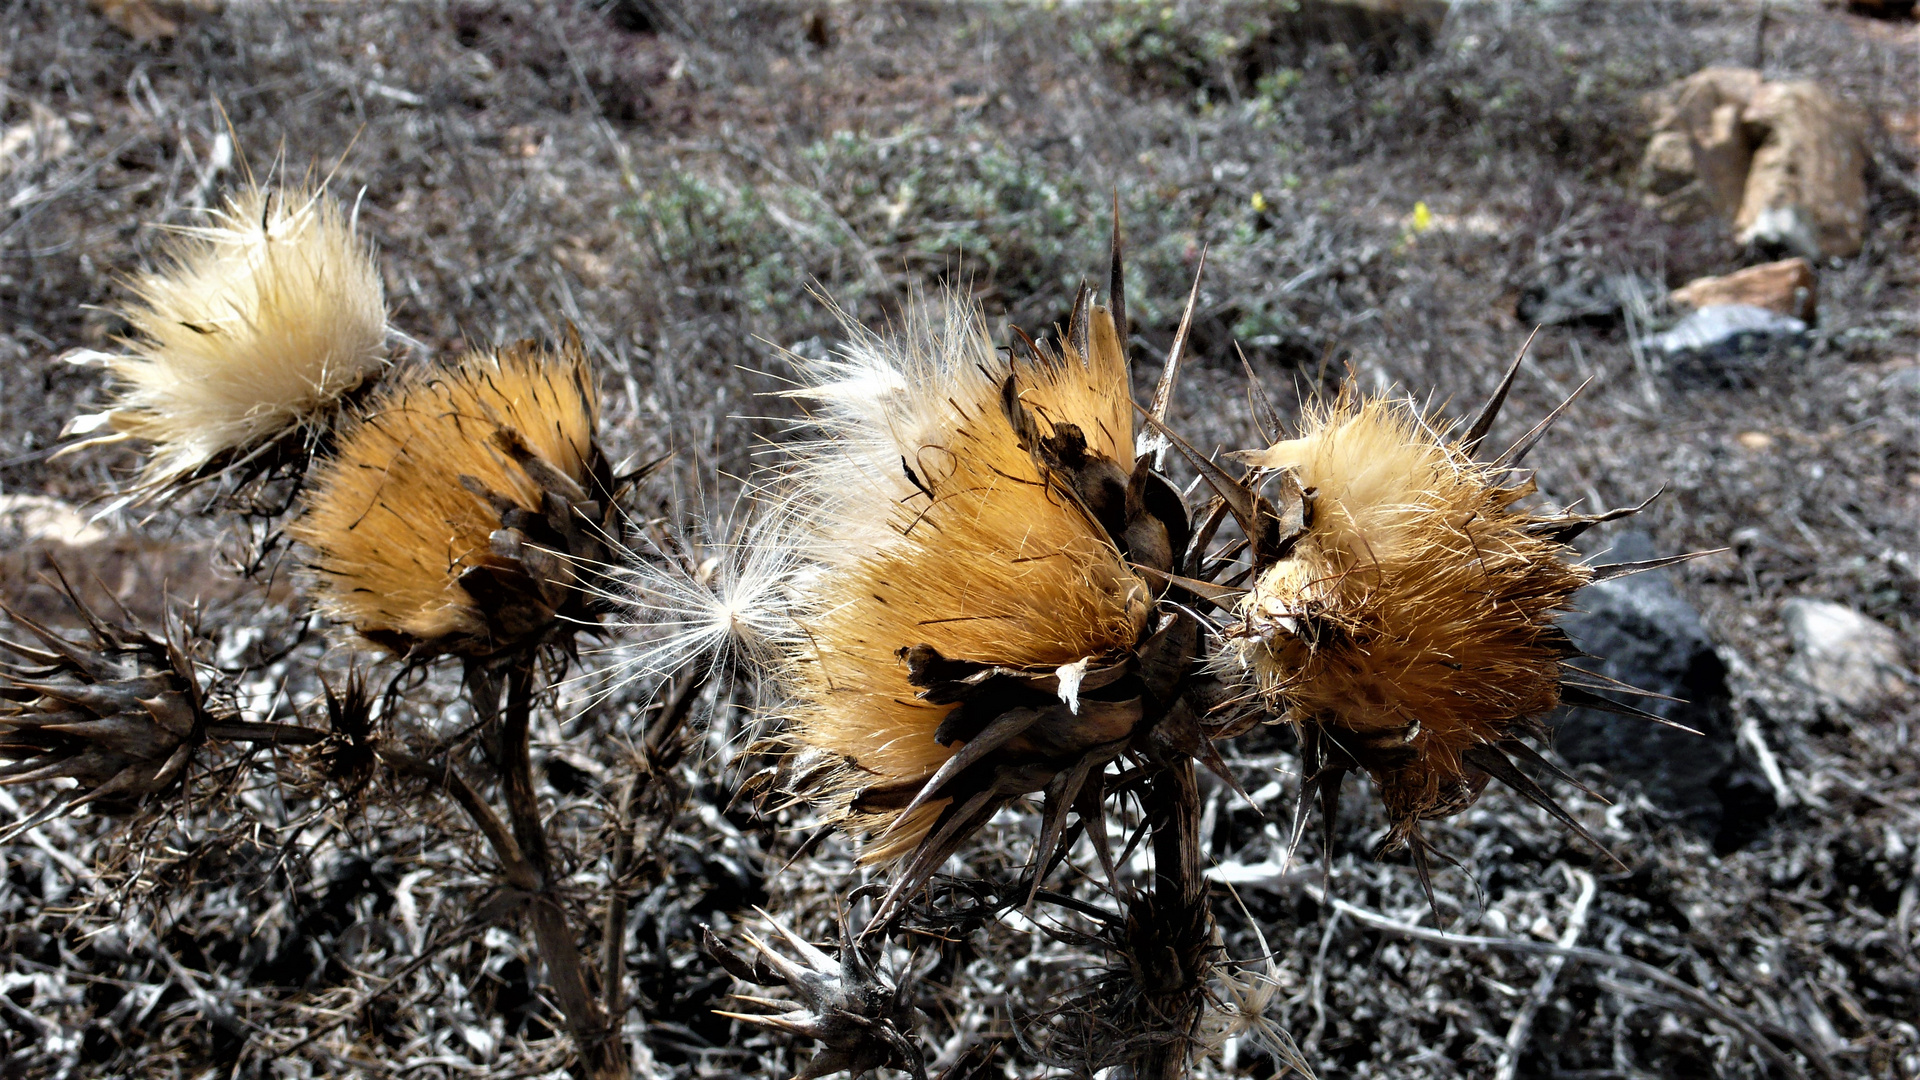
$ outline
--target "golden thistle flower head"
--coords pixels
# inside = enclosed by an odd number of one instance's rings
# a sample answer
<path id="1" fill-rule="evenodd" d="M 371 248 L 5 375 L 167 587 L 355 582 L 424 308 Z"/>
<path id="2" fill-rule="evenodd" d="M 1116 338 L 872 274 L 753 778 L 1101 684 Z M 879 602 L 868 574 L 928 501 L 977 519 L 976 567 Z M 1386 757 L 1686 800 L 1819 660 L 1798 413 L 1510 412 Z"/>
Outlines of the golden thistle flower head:
<path id="1" fill-rule="evenodd" d="M 309 549 L 314 589 L 321 612 L 398 653 L 489 656 L 554 640 L 593 615 L 591 594 L 579 586 L 585 565 L 605 561 L 614 521 L 609 470 L 595 440 L 597 400 L 586 359 L 575 342 L 550 351 L 524 343 L 503 350 L 471 352 L 450 365 L 417 371 L 382 391 L 341 435 L 334 452 L 308 483 L 303 511 L 288 532 Z"/>
<path id="2" fill-rule="evenodd" d="M 869 860 L 905 860 L 884 910 L 919 883 L 1003 805 L 1027 792 L 1047 793 L 1042 849 L 1058 842 L 1069 809 L 1091 816 L 1102 803 L 1103 770 L 1169 713 L 1200 637 L 1192 619 L 1158 605 L 1168 569 L 1186 546 L 1187 520 L 1179 495 L 1134 452 L 1135 412 L 1117 318 L 1082 295 L 1059 345 L 994 349 L 977 309 L 954 302 L 941 311 L 912 307 L 900 335 L 885 338 L 850 325 L 850 342 L 833 361 L 799 361 L 823 437 L 798 449 L 780 497 L 805 560 L 784 591 L 797 632 L 777 668 L 790 705 L 787 737 L 797 752 L 790 786 L 825 803 L 843 823 L 870 833 Z"/>
<path id="3" fill-rule="evenodd" d="M 133 330 L 125 354 L 76 352 L 71 359 L 104 364 L 114 374 L 116 400 L 111 410 L 71 421 L 69 434 L 105 432 L 78 445 L 134 438 L 152 446 L 138 483 L 146 493 L 199 478 L 242 455 L 304 426 L 320 423 L 346 394 L 380 371 L 385 362 L 386 315 L 380 274 L 369 246 L 356 236 L 339 206 L 321 191 L 251 188 L 233 197 L 205 226 L 183 230 L 168 267 L 135 280 L 136 300 L 123 311 Z"/>

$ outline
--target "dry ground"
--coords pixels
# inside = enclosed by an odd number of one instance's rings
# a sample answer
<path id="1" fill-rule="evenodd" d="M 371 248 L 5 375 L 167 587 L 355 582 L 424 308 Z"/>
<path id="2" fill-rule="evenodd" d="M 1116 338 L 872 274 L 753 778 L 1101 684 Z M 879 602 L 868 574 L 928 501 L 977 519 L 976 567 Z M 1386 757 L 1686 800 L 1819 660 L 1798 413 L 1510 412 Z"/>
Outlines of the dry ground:
<path id="1" fill-rule="evenodd" d="M 1078 281 L 1101 274 L 1108 197 L 1117 190 L 1131 243 L 1140 383 L 1153 379 L 1202 248 L 1208 252 L 1194 363 L 1173 412 L 1197 444 L 1244 445 L 1255 435 L 1235 342 L 1285 413 L 1346 377 L 1447 402 L 1477 402 L 1527 333 L 1514 304 L 1528 286 L 1580 273 L 1636 273 L 1671 284 L 1752 261 L 1716 227 L 1663 224 L 1632 193 L 1642 93 L 1711 63 L 1753 61 L 1758 9 L 1720 2 L 1461 3 L 1430 53 L 1414 56 L 1271 35 L 1268 9 L 1159 5 L 240 2 L 179 10 L 175 35 L 143 43 L 71 0 L 0 1 L 0 487 L 83 503 L 125 476 L 131 456 L 48 457 L 65 417 L 102 405 L 101 377 L 58 356 L 112 339 L 123 279 L 246 172 L 326 175 L 379 246 L 395 320 L 428 353 L 579 327 L 600 365 L 614 455 L 680 454 L 642 509 L 725 520 L 760 448 L 786 437 L 780 349 L 831 349 L 836 323 L 810 288 L 879 325 L 918 289 L 970 292 L 994 319 L 1040 331 L 1062 317 Z M 1616 505 L 1667 489 L 1638 525 L 1660 550 L 1730 548 L 1674 575 L 1730 668 L 1731 707 L 1777 759 L 1787 786 L 1731 809 L 1741 828 L 1701 831 L 1604 771 L 1584 770 L 1617 809 L 1573 792 L 1568 802 L 1632 867 L 1622 874 L 1504 792 L 1438 831 L 1462 866 L 1438 878 L 1451 932 L 1497 938 L 1561 934 L 1582 872 L 1599 882 L 1580 942 L 1662 968 L 1754 1023 L 1789 1064 L 1768 1066 L 1734 1026 L 1628 970 L 1572 963 L 1534 994 L 1544 958 L 1382 933 L 1319 891 L 1324 861 L 1333 898 L 1408 923 L 1429 922 L 1410 868 L 1366 859 L 1380 824 L 1352 795 L 1337 849 L 1285 874 L 1275 867 L 1296 759 L 1281 732 L 1258 733 L 1229 754 L 1265 817 L 1220 788 L 1209 794 L 1209 852 L 1239 883 L 1216 908 L 1231 956 L 1273 955 L 1268 1009 L 1322 1076 L 1489 1076 L 1529 996 L 1538 1008 L 1518 1076 L 1920 1076 L 1915 911 L 1920 904 L 1920 713 L 1913 696 L 1874 716 L 1825 709 L 1788 676 L 1782 600 L 1825 597 L 1920 636 L 1920 194 L 1915 30 L 1775 2 L 1763 44 L 1769 77 L 1811 77 L 1877 112 L 1867 250 L 1820 271 L 1821 315 L 1810 347 L 1716 380 L 1637 363 L 1620 325 L 1549 327 L 1496 437 L 1516 435 L 1589 374 L 1600 378 L 1533 461 L 1550 496 Z M 568 1052 L 512 927 L 461 929 L 486 885 L 470 843 L 434 843 L 438 825 L 270 787 L 247 792 L 241 829 L 147 820 L 117 863 L 111 820 L 61 822 L 0 852 L 0 1076 L 531 1075 L 564 1068 Z M 711 1016 L 729 982 L 691 945 L 695 927 L 765 903 L 825 936 L 835 898 L 858 873 L 838 843 L 786 870 L 805 820 L 729 809 L 723 773 L 753 694 L 746 686 L 708 700 L 709 752 L 684 772 L 685 812 L 657 837 L 636 892 L 629 1027 L 653 1076 L 780 1076 L 795 1051 Z M 34 576 L 56 555 L 150 613 L 168 596 L 199 596 L 230 659 L 302 644 L 288 594 L 240 584 L 217 564 L 246 545 L 186 513 L 113 521 L 114 540 L 85 549 L 16 544 L 0 562 L 6 595 L 44 610 L 56 603 Z M 1046 1013 L 1082 979 L 1089 958 L 1017 919 L 967 924 L 918 951 L 928 1057 L 943 1067 L 976 1042 L 1007 1040 L 988 1075 L 1044 1075 Z M 634 703 L 616 699 L 544 731 L 549 792 L 591 856 Z M 1004 813 L 964 870 L 1010 881 L 1032 840 L 1032 816 Z M 1273 1075 L 1273 1060 L 1240 1039 L 1203 1067 L 1209 1075 Z M 294 695 L 312 691 L 311 666 L 251 667 L 262 687 L 292 670 Z M 590 857 L 576 875 L 583 910 L 605 884 Z M 1749 778 L 1762 772 L 1751 741 L 1737 750 Z"/>

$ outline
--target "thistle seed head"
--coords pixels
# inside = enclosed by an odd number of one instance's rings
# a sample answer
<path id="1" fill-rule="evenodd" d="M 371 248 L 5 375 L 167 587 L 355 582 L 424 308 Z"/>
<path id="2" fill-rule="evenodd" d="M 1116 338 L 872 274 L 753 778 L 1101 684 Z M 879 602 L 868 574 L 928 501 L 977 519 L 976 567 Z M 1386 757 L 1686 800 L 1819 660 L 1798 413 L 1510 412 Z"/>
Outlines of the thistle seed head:
<path id="1" fill-rule="evenodd" d="M 1288 471 L 1305 494 L 1307 526 L 1285 555 L 1264 568 L 1237 609 L 1229 640 L 1275 715 L 1320 727 L 1377 781 L 1396 823 L 1456 812 L 1472 802 L 1488 776 L 1461 759 L 1466 750 L 1511 739 L 1557 705 L 1566 639 L 1553 622 L 1592 573 L 1570 559 L 1571 549 L 1535 529 L 1535 519 L 1515 506 L 1533 487 L 1507 470 L 1473 461 L 1460 445 L 1443 437 L 1406 402 L 1345 397 L 1305 418 L 1301 436 L 1243 457 L 1260 468 Z"/>
<path id="2" fill-rule="evenodd" d="M 1329 405 L 1307 411 L 1298 437 L 1239 456 L 1261 475 L 1278 475 L 1293 507 L 1284 513 L 1291 526 L 1266 558 L 1255 558 L 1255 585 L 1238 599 L 1227 635 L 1227 662 L 1250 674 L 1267 713 L 1295 724 L 1302 737 L 1304 780 L 1295 836 L 1316 793 L 1330 834 L 1339 785 L 1349 771 L 1366 771 L 1378 788 L 1391 826 L 1381 850 L 1410 846 L 1424 886 L 1431 887 L 1420 821 L 1448 817 L 1474 804 L 1490 779 L 1499 779 L 1591 841 L 1591 837 L 1515 760 L 1568 778 L 1523 740 L 1545 734 L 1543 717 L 1564 701 L 1636 714 L 1640 711 L 1597 695 L 1600 678 L 1572 665 L 1578 653 L 1555 622 L 1584 584 L 1693 557 L 1602 567 L 1576 562 L 1568 542 L 1595 524 L 1636 513 L 1642 506 L 1595 513 L 1535 513 L 1521 507 L 1535 486 L 1518 465 L 1571 399 L 1490 463 L 1474 458 L 1519 367 L 1517 358 L 1496 394 L 1463 433 L 1420 414 L 1411 403 L 1343 394 Z"/>
<path id="3" fill-rule="evenodd" d="M 234 196 L 201 227 L 184 229 L 171 250 L 171 266 L 135 279 L 136 300 L 122 311 L 133 328 L 124 355 L 79 351 L 69 359 L 106 365 L 115 378 L 115 405 L 105 413 L 75 418 L 67 433 L 97 435 L 79 445 L 133 438 L 152 447 L 135 487 L 145 496 L 210 476 L 245 454 L 298 430 L 324 424 L 343 396 L 380 372 L 386 362 L 386 316 L 381 278 L 370 247 L 358 237 L 338 204 L 319 190 L 252 187 Z"/>
<path id="4" fill-rule="evenodd" d="M 1056 349 L 1033 347 L 1003 355 L 992 347 L 977 312 L 953 305 L 942 321 L 917 310 L 900 338 L 882 339 L 857 329 L 841 360 L 805 366 L 817 384 L 794 393 L 821 403 L 827 438 L 801 449 L 788 497 L 813 564 L 794 580 L 795 624 L 805 632 L 780 669 L 792 706 L 790 739 L 801 753 L 795 787 L 826 802 L 848 823 L 876 834 L 869 859 L 912 857 L 900 880 L 919 881 L 1007 800 L 1065 782 L 1054 794 L 1061 820 L 1091 777 L 1126 748 L 1143 716 L 1161 707 L 1147 699 L 1136 651 L 1163 628 L 1154 588 L 1129 564 L 1129 528 L 1147 518 L 1157 528 L 1153 558 L 1166 567 L 1168 532 L 1185 533 L 1184 509 L 1165 482 L 1134 466 L 1132 400 L 1117 331 L 1107 309 L 1081 305 L 1073 333 Z"/>

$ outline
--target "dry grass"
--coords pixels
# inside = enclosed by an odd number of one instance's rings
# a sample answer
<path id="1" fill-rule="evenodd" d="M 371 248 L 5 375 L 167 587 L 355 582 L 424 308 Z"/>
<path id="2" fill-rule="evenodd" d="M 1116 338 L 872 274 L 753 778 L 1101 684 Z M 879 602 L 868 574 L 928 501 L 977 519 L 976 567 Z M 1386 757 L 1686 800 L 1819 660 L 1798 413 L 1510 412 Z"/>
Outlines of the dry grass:
<path id="1" fill-rule="evenodd" d="M 578 328 L 600 375 L 609 456 L 682 454 L 640 498 L 649 513 L 720 504 L 789 415 L 778 345 L 820 356 L 840 331 L 806 286 L 816 280 L 862 322 L 879 326 L 911 291 L 957 275 L 990 315 L 1038 333 L 1064 317 L 1078 279 L 1101 272 L 1108 193 L 1118 188 L 1135 261 L 1136 393 L 1145 396 L 1202 247 L 1209 251 L 1194 353 L 1169 421 L 1201 447 L 1253 445 L 1236 341 L 1284 414 L 1345 376 L 1433 395 L 1456 415 L 1480 401 L 1525 333 L 1513 306 L 1527 285 L 1582 272 L 1635 272 L 1671 285 L 1743 258 L 1720 230 L 1662 224 L 1627 189 L 1638 142 L 1636 95 L 1708 63 L 1752 58 L 1755 10 L 1739 4 L 1659 2 L 1462 5 L 1429 57 L 1378 64 L 1352 48 L 1285 49 L 1189 5 L 1102 7 L 824 5 L 826 46 L 808 38 L 810 5 L 245 3 L 186 13 L 175 38 L 137 45 L 89 10 L 54 0 L 6 0 L 0 17 L 0 483 L 79 502 L 131 476 L 132 454 L 45 458 L 65 417 L 108 404 L 101 376 L 57 359 L 126 331 L 112 312 L 166 238 L 241 179 L 214 154 L 229 125 L 256 172 L 325 173 L 376 243 L 393 321 L 434 355 Z M 1464 865 L 1435 879 L 1455 931 L 1499 938 L 1565 931 L 1578 868 L 1599 879 L 1579 942 L 1656 965 L 1737 1009 L 1811 1076 L 1920 1075 L 1920 971 L 1914 959 L 1920 812 L 1914 697 L 1875 717 L 1833 713 L 1786 676 L 1782 599 L 1829 597 L 1920 637 L 1920 209 L 1913 144 L 1890 132 L 1916 111 L 1914 32 L 1776 2 L 1765 44 L 1769 76 L 1812 75 L 1890 119 L 1876 138 L 1866 251 L 1822 272 L 1820 322 L 1809 347 L 1716 383 L 1639 362 L 1619 326 L 1545 331 L 1492 443 L 1515 437 L 1590 373 L 1601 379 L 1531 461 L 1550 497 L 1616 506 L 1666 484 L 1643 524 L 1660 550 L 1732 547 L 1676 574 L 1733 671 L 1733 707 L 1775 759 L 1794 797 L 1726 850 L 1604 776 L 1615 810 L 1569 790 L 1566 804 L 1635 868 L 1616 875 L 1524 801 L 1496 791 L 1434 834 Z M 485 920 L 491 880 L 477 839 L 376 798 L 339 804 L 224 765 L 151 819 L 58 821 L 0 851 L 0 1076 L 549 1075 L 570 1055 L 527 942 Z M 1316 870 L 1280 872 L 1294 746 L 1266 728 L 1228 749 L 1258 812 L 1220 785 L 1205 788 L 1204 844 L 1239 892 L 1216 906 L 1233 957 L 1257 957 L 1250 917 L 1276 954 L 1270 1015 L 1325 1076 L 1489 1076 L 1544 960 L 1486 949 L 1433 947 L 1373 930 L 1322 901 Z M 837 894 L 859 873 L 838 840 L 785 871 L 810 818 L 729 808 L 730 777 L 753 689 L 715 686 L 702 701 L 707 753 L 672 777 L 683 811 L 645 840 L 629 875 L 633 1036 L 655 1076 L 763 1076 L 794 1068 L 793 1050 L 711 1015 L 730 983 L 696 948 L 697 929 L 762 902 L 824 940 Z M 1038 1075 L 1047 1012 L 1082 986 L 1097 953 L 1022 920 L 968 916 L 956 886 L 943 939 L 919 941 L 923 1043 L 943 1066 L 970 1041 L 1004 1039 L 998 1075 Z M 1518 1069 L 1538 1076 L 1771 1075 L 1736 1029 L 1629 972 L 1570 962 L 1541 1000 Z M 170 591 L 201 595 L 246 708 L 315 700 L 314 643 L 282 593 L 243 588 L 210 567 L 239 540 L 172 511 L 116 525 L 178 572 Z M 567 883 L 577 926 L 603 901 L 613 795 L 645 718 L 637 700 L 566 689 L 533 732 L 554 829 L 581 858 Z M 1353 802 L 1328 863 L 1335 897 L 1412 922 L 1425 908 L 1410 868 L 1364 859 L 1384 820 Z M 423 751 L 471 723 L 443 671 L 407 691 L 382 732 Z M 964 869 L 1009 889 L 1038 829 L 1031 815 L 1006 813 L 983 833 Z M 1273 1075 L 1244 1040 L 1205 1068 L 1213 1075 Z M 147 608 L 157 581 L 103 572 Z M 1044 928 L 1089 930 L 1083 916 L 1041 906 Z M 111 571 L 124 559 L 54 549 Z M 1059 887 L 1094 899 L 1093 872 Z M 1750 740 L 1736 769 L 1761 772 Z M 1438 224 L 1412 229 L 1418 201 Z"/>

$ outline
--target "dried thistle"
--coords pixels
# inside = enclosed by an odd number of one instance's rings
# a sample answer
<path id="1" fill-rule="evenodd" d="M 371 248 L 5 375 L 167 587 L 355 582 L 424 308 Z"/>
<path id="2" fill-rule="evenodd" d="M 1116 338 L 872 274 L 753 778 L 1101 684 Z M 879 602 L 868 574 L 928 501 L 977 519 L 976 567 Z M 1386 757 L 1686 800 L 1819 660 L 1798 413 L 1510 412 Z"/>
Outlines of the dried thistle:
<path id="1" fill-rule="evenodd" d="M 1195 758 L 1226 774 L 1210 744 L 1211 712 L 1226 695 L 1203 663 L 1209 636 L 1196 615 L 1195 536 L 1183 498 L 1136 447 L 1117 219 L 1108 307 L 1096 306 L 1083 288 L 1058 345 L 1042 346 L 1024 335 L 1005 354 L 993 349 L 977 310 L 951 302 L 942 320 L 910 310 L 904 334 L 888 339 L 849 325 L 851 342 L 834 361 L 796 361 L 810 384 L 793 394 L 816 403 L 824 438 L 799 448 L 775 510 L 806 562 L 783 595 L 796 634 L 775 668 L 788 702 L 789 790 L 824 805 L 831 820 L 870 836 L 864 859 L 899 863 L 870 927 L 891 925 L 946 858 L 1010 801 L 1040 791 L 1046 800 L 1028 896 L 1068 842 L 1067 817 L 1075 813 L 1114 881 L 1106 831 L 1108 768 L 1124 756 L 1140 768 L 1130 783 L 1153 824 L 1154 885 L 1125 897 L 1139 932 L 1127 947 L 1150 961 L 1131 973 L 1154 1029 L 1126 1051 L 1143 1075 L 1175 1075 L 1190 1058 L 1212 961 L 1211 922 L 1197 856 Z M 1164 380 L 1148 415 L 1163 415 L 1171 380 Z M 1186 341 L 1184 324 L 1167 365 L 1176 368 Z"/>
<path id="2" fill-rule="evenodd" d="M 0 785 L 67 779 L 76 785 L 26 824 L 87 804 L 114 815 L 134 812 L 179 782 L 212 721 L 194 660 L 174 633 L 163 639 L 137 629 L 109 626 L 86 613 L 88 638 L 75 642 L 20 614 L 8 612 L 16 626 L 28 631 L 43 647 L 0 639 L 0 648 L 18 660 L 0 664 L 0 760 Z"/>
<path id="3" fill-rule="evenodd" d="M 325 614 L 396 653 L 418 657 L 452 653 L 472 658 L 518 651 L 566 636 L 579 624 L 595 619 L 602 604 L 580 583 L 587 567 L 605 562 L 618 526 L 608 465 L 596 442 L 597 400 L 587 363 L 575 341 L 549 352 L 526 342 L 495 352 L 471 352 L 448 367 L 417 372 L 384 390 L 340 437 L 336 450 L 311 479 L 302 513 L 287 531 L 310 550 L 317 604 Z"/>
<path id="4" fill-rule="evenodd" d="M 796 788 L 826 801 L 847 825 L 876 834 L 868 860 L 907 858 L 893 895 L 914 888 L 1001 806 L 1020 795 L 1045 790 L 1050 810 L 1043 850 L 1059 839 L 1070 807 L 1098 818 L 1104 768 L 1177 704 L 1200 637 L 1191 617 L 1155 605 L 1161 594 L 1138 567 L 1165 574 L 1187 545 L 1187 514 L 1176 491 L 1134 455 L 1133 402 L 1115 315 L 1081 297 L 1067 339 L 1054 349 L 1026 343 L 1025 355 L 995 352 L 975 311 L 953 307 L 940 325 L 915 312 L 903 337 L 889 341 L 858 330 L 840 360 L 805 366 L 815 385 L 795 393 L 819 403 L 827 438 L 801 449 L 790 497 L 813 565 L 795 579 L 793 621 L 805 635 L 781 669 L 792 706 L 790 740 L 805 755 L 795 768 Z"/>
<path id="5" fill-rule="evenodd" d="M 738 1001 L 773 1011 L 756 1013 L 717 1011 L 718 1016 L 818 1040 L 826 1045 L 793 1080 L 813 1080 L 842 1070 L 857 1078 L 876 1068 L 902 1069 L 918 1080 L 927 1080 L 923 1057 L 908 1035 L 914 1028 L 915 1012 L 907 979 L 891 984 L 870 962 L 842 923 L 838 960 L 802 938 L 764 910 L 761 914 L 799 959 L 790 959 L 749 931 L 742 935 L 760 956 L 749 962 L 704 927 L 703 948 L 731 975 L 743 982 L 766 987 L 787 986 L 799 999 L 773 999 L 743 994 L 733 995 Z"/>
<path id="6" fill-rule="evenodd" d="M 1546 734 L 1541 718 L 1563 702 L 1639 712 L 1597 696 L 1596 690 L 1629 690 L 1573 665 L 1577 652 L 1554 622 L 1586 583 L 1691 557 L 1606 566 L 1577 563 L 1567 543 L 1596 523 L 1632 514 L 1639 506 L 1595 514 L 1536 514 L 1521 507 L 1535 485 L 1518 466 L 1565 405 L 1490 463 L 1474 459 L 1514 376 L 1511 370 L 1493 400 L 1463 432 L 1422 414 L 1407 402 L 1347 394 L 1304 415 L 1298 437 L 1237 456 L 1260 471 L 1229 498 L 1244 499 L 1265 480 L 1278 479 L 1286 530 L 1254 558 L 1255 585 L 1235 602 L 1226 635 L 1229 663 L 1250 673 L 1265 711 L 1296 726 L 1302 738 L 1306 778 L 1301 810 L 1317 793 L 1329 833 L 1340 782 L 1349 771 L 1365 771 L 1378 787 L 1391 825 L 1382 852 L 1410 845 L 1424 887 L 1429 872 L 1418 822 L 1453 815 L 1474 803 L 1490 778 L 1499 778 L 1590 840 L 1586 831 L 1513 761 L 1559 772 L 1522 739 Z"/>
<path id="7" fill-rule="evenodd" d="M 376 737 L 373 730 L 376 700 L 368 686 L 364 670 L 354 669 L 340 687 L 325 686 L 323 701 L 328 723 L 326 738 L 314 749 L 321 773 L 349 799 L 357 799 L 372 779 L 377 760 Z"/>
<path id="8" fill-rule="evenodd" d="M 75 447 L 136 438 L 152 446 L 134 489 L 142 499 L 248 464 L 289 435 L 301 440 L 300 451 L 313 441 L 309 429 L 324 426 L 342 397 L 379 373 L 386 363 L 386 316 L 381 276 L 370 249 L 336 203 L 321 191 L 298 188 L 280 191 L 254 185 L 234 196 L 201 227 L 182 229 L 166 269 L 139 277 L 133 285 L 137 300 L 122 311 L 134 330 L 123 355 L 81 350 L 69 359 L 105 365 L 116 377 L 115 405 L 105 412 L 73 419 L 67 433 L 93 436 Z"/>
<path id="9" fill-rule="evenodd" d="M 1198 1046 L 1207 987 L 1217 960 L 1197 840 L 1196 760 L 1234 784 L 1211 745 L 1264 719 L 1289 719 L 1301 728 L 1309 787 L 1331 807 L 1341 775 L 1364 767 L 1381 787 L 1394 828 L 1386 847 L 1411 843 L 1423 886 L 1429 874 L 1417 822 L 1461 810 L 1496 776 L 1579 828 L 1512 759 L 1552 768 L 1521 740 L 1560 701 L 1618 707 L 1590 692 L 1609 688 L 1579 669 L 1553 620 L 1585 582 L 1648 566 L 1589 567 L 1573 562 L 1565 543 L 1593 524 L 1633 512 L 1533 514 L 1517 508 L 1533 487 L 1517 468 L 1558 411 L 1489 465 L 1472 462 L 1515 372 L 1461 437 L 1437 434 L 1428 419 L 1397 403 L 1348 397 L 1307 416 L 1301 437 L 1243 455 L 1253 471 L 1236 478 L 1163 424 L 1198 285 L 1136 441 L 1116 225 L 1110 309 L 1079 297 L 1060 344 L 993 350 L 977 313 L 953 304 L 941 321 L 913 310 L 900 337 L 885 339 L 854 326 L 839 359 L 797 362 L 825 436 L 797 450 L 774 511 L 804 562 L 779 597 L 797 631 L 775 668 L 788 699 L 789 790 L 824 804 L 831 820 L 870 836 L 864 858 L 899 864 L 872 926 L 902 917 L 907 897 L 1004 804 L 1035 791 L 1046 798 L 1029 896 L 1060 852 L 1074 812 L 1114 880 L 1106 839 L 1108 767 L 1123 757 L 1136 768 L 1124 782 L 1141 798 L 1155 868 L 1151 888 L 1124 890 L 1103 950 L 1128 962 L 1095 1014 L 1139 1027 L 1113 1055 L 1141 1075 L 1182 1076 Z M 1177 446 L 1217 497 L 1193 513 L 1153 465 L 1163 447 Z M 1229 517 L 1245 539 L 1214 544 Z M 1236 564 L 1253 587 L 1217 583 Z"/>

